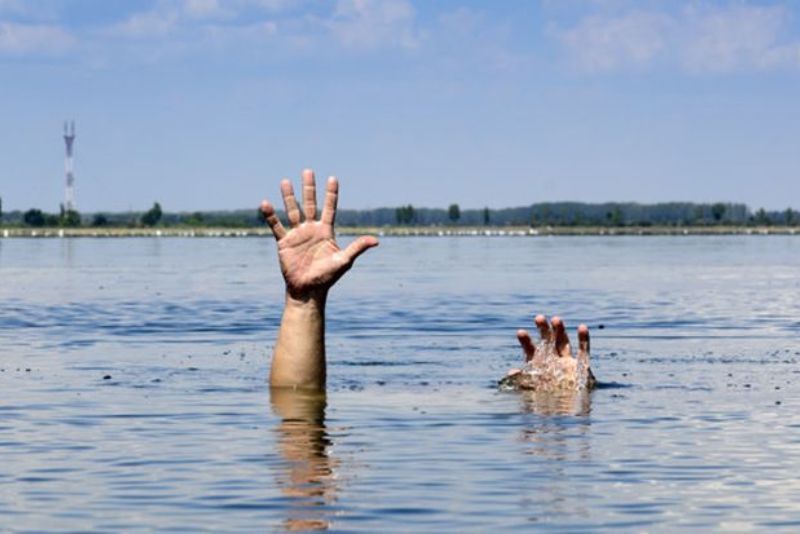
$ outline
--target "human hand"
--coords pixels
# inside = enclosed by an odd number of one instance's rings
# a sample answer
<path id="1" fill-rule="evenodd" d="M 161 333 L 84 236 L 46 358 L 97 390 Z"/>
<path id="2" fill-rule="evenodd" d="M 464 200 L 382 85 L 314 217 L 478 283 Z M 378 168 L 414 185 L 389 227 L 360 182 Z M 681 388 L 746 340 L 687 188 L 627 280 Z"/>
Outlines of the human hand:
<path id="1" fill-rule="evenodd" d="M 334 227 L 338 197 L 338 180 L 334 177 L 328 178 L 322 214 L 317 221 L 317 207 L 315 177 L 313 171 L 307 169 L 302 172 L 303 188 L 303 220 L 290 180 L 281 181 L 281 191 L 290 227 L 288 231 L 280 221 L 272 204 L 265 199 L 259 207 L 277 242 L 280 265 L 288 293 L 293 299 L 304 300 L 311 298 L 324 299 L 329 289 L 353 264 L 356 258 L 368 249 L 379 244 L 374 236 L 361 236 L 341 250 L 335 240 Z"/>
<path id="2" fill-rule="evenodd" d="M 553 317 L 549 324 L 545 316 L 537 314 L 535 321 L 541 340 L 538 346 L 534 344 L 529 333 L 525 330 L 519 330 L 516 335 L 523 350 L 526 365 L 525 369 L 511 369 L 501 383 L 524 389 L 556 389 L 571 385 L 580 389 L 594 387 L 596 381 L 589 367 L 589 331 L 587 325 L 580 325 L 578 329 L 579 346 L 577 356 L 573 356 L 570 342 L 563 321 L 558 317 Z"/>

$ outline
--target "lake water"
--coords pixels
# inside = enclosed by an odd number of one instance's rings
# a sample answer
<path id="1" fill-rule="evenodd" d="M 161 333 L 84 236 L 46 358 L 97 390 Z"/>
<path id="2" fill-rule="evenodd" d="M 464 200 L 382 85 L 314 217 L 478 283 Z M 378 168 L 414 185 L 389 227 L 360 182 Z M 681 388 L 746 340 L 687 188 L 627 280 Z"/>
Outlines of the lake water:
<path id="1" fill-rule="evenodd" d="M 800 238 L 788 236 L 718 237 L 385 238 L 333 289 L 328 307 L 329 383 L 327 398 L 287 394 L 271 397 L 266 378 L 282 305 L 282 286 L 272 239 L 0 239 L 0 526 L 1 530 L 70 531 L 96 530 L 272 531 L 326 528 L 336 531 L 486 531 L 497 528 L 582 531 L 597 528 L 640 531 L 800 529 Z M 604 386 L 585 397 L 546 398 L 496 390 L 495 381 L 521 359 L 514 330 L 529 326 L 534 313 L 561 314 L 572 332 L 580 321 L 592 328 L 592 369 Z"/>

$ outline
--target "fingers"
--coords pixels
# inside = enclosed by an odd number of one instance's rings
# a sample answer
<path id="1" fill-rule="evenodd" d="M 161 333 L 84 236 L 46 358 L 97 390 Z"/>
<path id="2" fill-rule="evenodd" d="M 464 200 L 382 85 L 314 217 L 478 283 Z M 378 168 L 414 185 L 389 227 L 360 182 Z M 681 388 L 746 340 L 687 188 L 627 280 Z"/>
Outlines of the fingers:
<path id="1" fill-rule="evenodd" d="M 292 184 L 289 180 L 283 179 L 280 185 L 287 216 L 291 227 L 295 227 L 299 225 L 301 221 L 301 215 L 294 193 Z"/>
<path id="2" fill-rule="evenodd" d="M 526 363 L 531 361 L 534 357 L 536 349 L 528 332 L 523 329 L 517 330 L 517 337 L 520 344 L 523 350 L 524 355 Z"/>
<path id="3" fill-rule="evenodd" d="M 535 323 L 539 331 L 541 340 L 546 342 L 552 340 L 552 332 L 545 316 L 543 315 L 537 315 L 534 320 Z"/>
<path id="4" fill-rule="evenodd" d="M 582 324 L 578 327 L 579 349 L 577 359 L 579 368 L 586 369 L 586 381 L 585 385 L 590 389 L 594 387 L 597 382 L 590 368 L 590 354 L 589 356 L 590 346 L 589 330 L 586 325 Z"/>
<path id="5" fill-rule="evenodd" d="M 308 169 L 305 169 L 302 174 L 303 190 L 303 200 L 305 220 L 308 221 L 315 221 L 317 213 L 316 192 L 315 176 L 312 170 Z"/>
<path id="6" fill-rule="evenodd" d="M 588 355 L 590 351 L 590 342 L 589 329 L 585 324 L 581 324 L 578 328 L 579 349 L 580 353 L 584 353 Z"/>
<path id="7" fill-rule="evenodd" d="M 320 219 L 323 224 L 334 225 L 338 200 L 338 179 L 332 176 L 327 179 L 326 192 L 322 214 Z"/>
<path id="8" fill-rule="evenodd" d="M 367 250 L 378 245 L 378 240 L 372 236 L 361 236 L 347 246 L 343 251 L 344 256 L 347 264 L 350 265 L 362 254 Z"/>
<path id="9" fill-rule="evenodd" d="M 551 319 L 552 328 L 555 334 L 555 345 L 556 353 L 563 357 L 572 357 L 571 348 L 567 332 L 566 331 L 564 323 L 560 318 L 556 316 Z"/>
<path id="10" fill-rule="evenodd" d="M 280 240 L 286 235 L 286 231 L 279 219 L 272 204 L 265 199 L 261 204 L 260 209 L 276 240 Z"/>

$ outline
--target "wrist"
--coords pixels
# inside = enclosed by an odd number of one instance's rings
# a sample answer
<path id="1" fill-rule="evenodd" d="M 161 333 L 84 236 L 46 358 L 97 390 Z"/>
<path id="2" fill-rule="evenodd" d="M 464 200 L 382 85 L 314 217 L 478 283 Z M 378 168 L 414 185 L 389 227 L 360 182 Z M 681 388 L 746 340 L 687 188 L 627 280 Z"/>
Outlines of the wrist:
<path id="1" fill-rule="evenodd" d="M 301 292 L 295 292 L 287 288 L 285 298 L 285 304 L 287 308 L 301 309 L 303 310 L 323 312 L 327 301 L 327 289 L 318 289 Z"/>

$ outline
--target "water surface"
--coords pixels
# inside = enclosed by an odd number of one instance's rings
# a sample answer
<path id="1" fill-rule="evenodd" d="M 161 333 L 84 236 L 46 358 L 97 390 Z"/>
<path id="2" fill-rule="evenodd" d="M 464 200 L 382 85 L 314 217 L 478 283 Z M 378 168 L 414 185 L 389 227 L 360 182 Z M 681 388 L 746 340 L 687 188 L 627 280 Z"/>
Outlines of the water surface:
<path id="1" fill-rule="evenodd" d="M 385 238 L 333 289 L 328 308 L 329 388 L 326 398 L 290 394 L 271 397 L 266 382 L 270 350 L 280 317 L 283 290 L 271 239 L 0 239 L 0 526 L 5 530 L 127 530 L 252 531 L 326 528 L 337 531 L 483 531 L 494 528 L 673 530 L 799 528 L 800 486 L 795 473 L 800 461 L 800 364 L 800 239 L 790 236 L 689 237 Z M 494 381 L 520 358 L 514 334 L 538 312 L 561 314 L 571 328 L 584 321 L 592 328 L 593 372 L 606 386 L 583 398 L 544 398 L 497 391 Z"/>

